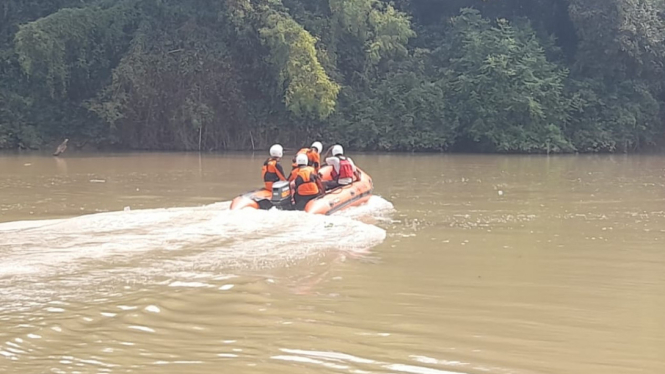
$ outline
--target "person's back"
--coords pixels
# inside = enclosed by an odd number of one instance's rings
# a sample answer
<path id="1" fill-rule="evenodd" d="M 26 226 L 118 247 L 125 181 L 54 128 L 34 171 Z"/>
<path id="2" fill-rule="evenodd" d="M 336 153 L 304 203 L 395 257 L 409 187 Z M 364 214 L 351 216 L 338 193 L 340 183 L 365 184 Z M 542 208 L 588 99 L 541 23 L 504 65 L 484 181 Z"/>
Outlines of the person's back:
<path id="1" fill-rule="evenodd" d="M 308 159 L 308 165 L 313 167 L 318 174 L 321 165 L 320 158 L 321 153 L 323 150 L 323 146 L 321 142 L 316 141 L 312 145 L 310 149 L 307 153 Z"/>
<path id="2" fill-rule="evenodd" d="M 341 155 L 338 156 L 339 162 L 339 166 L 338 171 L 336 176 L 337 180 L 340 185 L 347 185 L 353 183 L 356 170 L 355 164 L 353 163 L 352 159 Z"/>
<path id="3" fill-rule="evenodd" d="M 309 148 L 301 148 L 292 159 L 292 170 L 294 170 L 298 168 L 298 165 L 296 161 L 298 155 L 304 154 L 302 155 L 307 155 L 307 152 L 311 149 Z"/>
<path id="4" fill-rule="evenodd" d="M 297 155 L 302 154 L 306 155 L 308 159 L 308 166 L 314 167 L 315 171 L 318 172 L 320 168 L 320 155 L 322 151 L 323 147 L 321 143 L 317 141 L 318 142 L 314 142 L 310 148 L 301 148 L 296 154 L 293 159 L 292 166 L 292 171 L 298 167 L 296 160 Z"/>
<path id="5" fill-rule="evenodd" d="M 308 161 L 306 155 L 301 154 L 296 157 L 296 160 L 298 166 L 291 182 L 291 188 L 293 195 L 293 201 L 297 210 L 303 210 L 309 201 L 320 195 L 323 187 L 317 173 L 313 167 L 307 165 Z"/>
<path id="6" fill-rule="evenodd" d="M 308 165 L 313 167 L 317 174 L 320 168 L 320 153 L 315 150 L 311 150 L 307 153 L 308 161 Z"/>
<path id="7" fill-rule="evenodd" d="M 273 183 L 279 181 L 286 181 L 286 177 L 284 176 L 284 172 L 282 167 L 279 163 L 279 161 L 283 155 L 283 148 L 278 144 L 274 144 L 270 149 L 270 156 L 264 163 L 262 169 L 262 176 L 264 181 L 264 185 L 267 190 L 271 191 Z"/>
<path id="8" fill-rule="evenodd" d="M 335 145 L 332 150 L 333 156 L 326 159 L 326 163 L 332 166 L 333 168 L 331 175 L 332 179 L 331 181 L 326 182 L 326 189 L 330 189 L 350 184 L 354 182 L 354 177 L 357 172 L 355 165 L 351 159 L 343 155 L 343 149 L 341 145 Z"/>

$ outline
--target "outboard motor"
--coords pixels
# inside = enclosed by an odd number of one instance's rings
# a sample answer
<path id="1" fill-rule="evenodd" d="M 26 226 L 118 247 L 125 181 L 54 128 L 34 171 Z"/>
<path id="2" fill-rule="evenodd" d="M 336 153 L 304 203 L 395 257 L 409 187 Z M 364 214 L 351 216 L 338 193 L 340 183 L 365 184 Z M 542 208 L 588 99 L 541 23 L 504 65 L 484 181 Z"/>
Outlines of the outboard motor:
<path id="1" fill-rule="evenodd" d="M 272 191 L 271 203 L 279 209 L 288 210 L 292 210 L 291 203 L 291 196 L 289 182 L 284 181 L 273 182 Z"/>

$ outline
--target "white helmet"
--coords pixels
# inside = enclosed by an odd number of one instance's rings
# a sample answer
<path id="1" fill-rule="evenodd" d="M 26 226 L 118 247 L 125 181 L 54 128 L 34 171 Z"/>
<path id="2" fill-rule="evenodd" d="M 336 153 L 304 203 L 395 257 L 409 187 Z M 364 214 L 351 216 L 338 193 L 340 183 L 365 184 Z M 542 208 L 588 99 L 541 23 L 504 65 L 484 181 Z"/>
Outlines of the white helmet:
<path id="1" fill-rule="evenodd" d="M 273 157 L 277 157 L 281 158 L 283 155 L 283 147 L 277 143 L 270 148 L 270 156 Z"/>
<path id="2" fill-rule="evenodd" d="M 301 165 L 307 165 L 308 163 L 308 158 L 306 154 L 298 154 L 296 158 L 296 164 L 300 166 Z"/>
<path id="3" fill-rule="evenodd" d="M 316 148 L 319 154 L 322 152 L 323 148 L 323 146 L 321 142 L 317 141 L 313 143 L 311 147 L 314 148 Z"/>
<path id="4" fill-rule="evenodd" d="M 332 149 L 332 155 L 335 156 L 339 155 L 343 155 L 344 151 L 343 152 L 343 148 L 341 145 L 337 144 L 338 145 L 334 145 Z"/>

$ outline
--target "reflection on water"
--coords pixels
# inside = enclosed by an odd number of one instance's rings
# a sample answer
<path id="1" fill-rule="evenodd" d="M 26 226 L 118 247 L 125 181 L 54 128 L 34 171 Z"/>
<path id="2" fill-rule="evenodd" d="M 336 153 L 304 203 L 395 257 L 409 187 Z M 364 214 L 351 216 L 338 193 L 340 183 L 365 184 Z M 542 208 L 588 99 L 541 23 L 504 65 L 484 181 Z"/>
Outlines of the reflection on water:
<path id="1" fill-rule="evenodd" d="M 228 200 L 258 184 L 258 167 L 263 157 L 242 155 L 136 154 L 80 155 L 74 153 L 62 158 L 0 155 L 0 255 L 0 372 L 105 373 L 413 373 L 417 374 L 540 373 L 665 373 L 665 280 L 663 246 L 665 239 L 665 159 L 657 156 L 527 157 L 413 155 L 354 155 L 354 160 L 373 176 L 377 194 L 368 205 L 327 217 L 291 212 L 228 211 Z"/>

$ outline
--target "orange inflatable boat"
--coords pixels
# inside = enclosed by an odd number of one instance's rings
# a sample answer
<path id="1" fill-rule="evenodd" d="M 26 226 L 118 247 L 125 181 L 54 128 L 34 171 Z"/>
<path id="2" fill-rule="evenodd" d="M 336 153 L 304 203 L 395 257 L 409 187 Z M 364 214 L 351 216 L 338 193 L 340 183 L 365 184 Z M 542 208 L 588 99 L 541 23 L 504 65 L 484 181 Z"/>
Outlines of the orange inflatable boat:
<path id="1" fill-rule="evenodd" d="M 329 215 L 352 206 L 357 206 L 365 203 L 370 199 L 373 189 L 373 183 L 370 176 L 358 168 L 357 169 L 361 177 L 356 181 L 349 185 L 341 186 L 328 191 L 323 195 L 316 198 L 306 204 L 304 211 L 315 214 Z M 237 197 L 231 202 L 230 210 L 249 209 L 262 209 L 267 210 L 274 207 L 283 210 L 293 210 L 291 203 L 291 193 L 289 189 L 289 183 L 281 181 L 273 183 L 273 190 L 260 189 L 248 192 Z M 331 176 L 332 166 L 322 166 L 319 173 L 323 181 L 332 180 Z"/>

